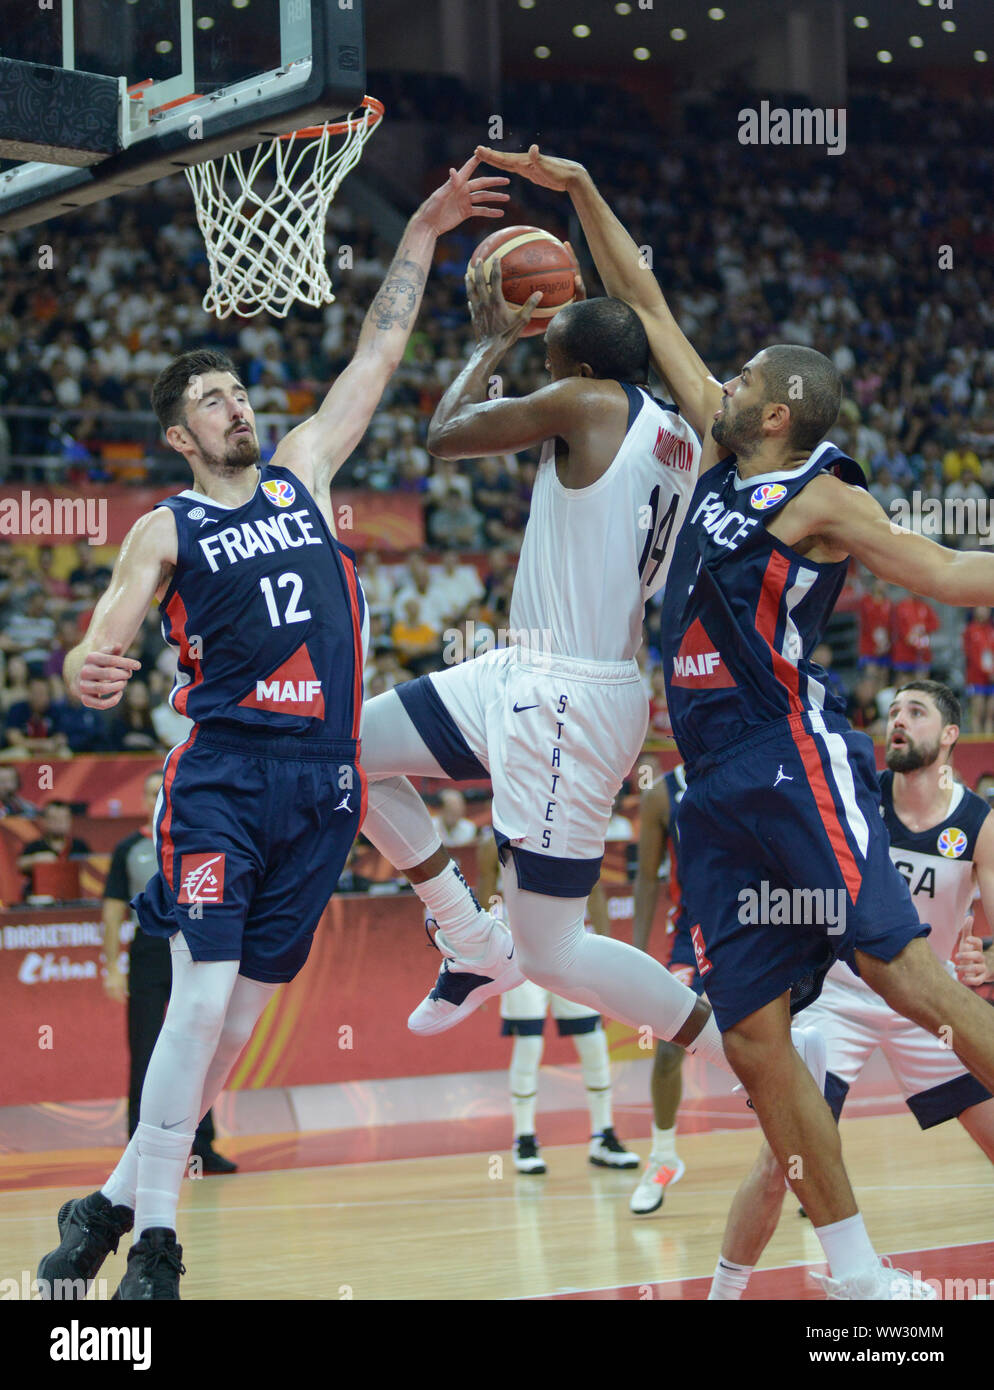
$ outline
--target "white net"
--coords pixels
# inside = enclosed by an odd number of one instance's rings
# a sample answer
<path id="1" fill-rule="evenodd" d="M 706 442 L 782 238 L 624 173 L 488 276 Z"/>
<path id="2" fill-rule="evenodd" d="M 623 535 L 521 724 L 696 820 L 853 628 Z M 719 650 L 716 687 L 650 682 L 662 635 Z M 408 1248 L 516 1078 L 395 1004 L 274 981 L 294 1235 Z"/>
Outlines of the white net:
<path id="1" fill-rule="evenodd" d="M 186 169 L 207 251 L 211 280 L 202 306 L 222 319 L 233 313 L 249 318 L 263 310 L 284 318 L 295 300 L 317 307 L 335 300 L 326 266 L 325 225 L 328 209 L 343 179 L 359 161 L 367 140 L 382 118 L 383 106 L 367 96 L 361 108 L 346 120 L 276 138 L 251 150 L 237 151 Z"/>

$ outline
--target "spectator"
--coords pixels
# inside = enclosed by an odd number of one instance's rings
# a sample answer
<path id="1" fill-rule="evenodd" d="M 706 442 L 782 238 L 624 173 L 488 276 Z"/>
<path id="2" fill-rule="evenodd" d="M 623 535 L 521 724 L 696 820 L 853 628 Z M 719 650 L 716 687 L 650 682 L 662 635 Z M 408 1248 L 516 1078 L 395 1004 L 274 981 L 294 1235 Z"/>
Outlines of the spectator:
<path id="1" fill-rule="evenodd" d="M 161 745 L 150 708 L 150 696 L 148 687 L 143 680 L 132 678 L 125 687 L 123 700 L 116 710 L 109 732 L 109 746 L 111 751 L 128 752 L 147 752 L 158 751 Z"/>
<path id="2" fill-rule="evenodd" d="M 962 636 L 966 670 L 966 693 L 969 698 L 970 729 L 973 734 L 994 734 L 994 626 L 991 621 L 991 610 L 987 607 L 974 608 Z"/>
<path id="3" fill-rule="evenodd" d="M 67 606 L 71 598 L 71 589 L 67 580 L 57 578 L 52 574 L 55 557 L 55 550 L 53 546 L 40 545 L 36 553 L 38 575 L 46 601 L 47 613 L 57 618 Z"/>
<path id="4" fill-rule="evenodd" d="M 27 701 L 29 676 L 27 664 L 21 656 L 13 656 L 6 660 L 0 651 L 0 661 L 5 661 L 5 673 L 3 685 L 0 689 L 0 710 L 5 716 L 13 706 Z"/>
<path id="5" fill-rule="evenodd" d="M 57 719 L 58 711 L 54 711 L 49 679 L 37 676 L 29 679 L 27 700 L 12 705 L 6 716 L 7 746 L 23 751 L 24 755 L 64 757 L 68 754 L 68 746 L 58 727 Z"/>
<path id="6" fill-rule="evenodd" d="M 931 666 L 931 634 L 937 631 L 940 625 L 934 609 L 923 599 L 909 594 L 894 606 L 893 618 L 891 664 L 893 669 L 899 672 L 910 673 L 919 678 L 927 677 Z"/>
<path id="7" fill-rule="evenodd" d="M 419 674 L 430 668 L 432 659 L 439 654 L 440 631 L 422 616 L 420 601 L 415 598 L 408 598 L 401 606 L 401 615 L 393 624 L 391 636 L 399 658 L 406 668 L 414 674 Z"/>
<path id="8" fill-rule="evenodd" d="M 891 633 L 893 617 L 893 605 L 887 593 L 887 586 L 880 580 L 874 579 L 870 590 L 862 595 L 859 602 L 859 668 L 878 683 L 886 679 L 890 667 Z"/>
<path id="9" fill-rule="evenodd" d="M 0 818 L 18 816 L 33 819 L 40 815 L 40 808 L 35 804 L 25 799 L 20 792 L 20 774 L 17 768 L 9 764 L 0 763 Z"/>
<path id="10" fill-rule="evenodd" d="M 879 471 L 876 477 L 869 485 L 869 492 L 890 516 L 895 502 L 901 502 L 906 500 L 905 490 L 892 478 L 888 467 L 884 466 Z"/>
<path id="11" fill-rule="evenodd" d="M 79 696 L 67 689 L 62 699 L 52 706 L 53 717 L 58 733 L 65 743 L 67 756 L 83 753 L 97 753 L 113 751 L 108 715 L 103 711 L 85 706 Z"/>
<path id="12" fill-rule="evenodd" d="M 847 716 L 853 728 L 861 730 L 872 736 L 884 732 L 887 720 L 879 713 L 876 690 L 876 683 L 873 677 L 868 674 L 862 674 L 856 681 L 852 694 L 847 703 Z"/>
<path id="13" fill-rule="evenodd" d="M 815 647 L 812 653 L 812 661 L 823 669 L 824 675 L 822 683 L 828 692 L 834 695 L 845 705 L 848 699 L 848 695 L 844 685 L 838 674 L 831 669 L 834 658 L 831 646 L 825 642 L 821 642 Z"/>
<path id="14" fill-rule="evenodd" d="M 439 603 L 444 606 L 444 618 L 450 622 L 460 618 L 483 596 L 483 585 L 475 565 L 469 563 L 461 564 L 456 554 L 450 551 L 445 554 L 435 576 L 435 584 L 439 597 Z"/>
<path id="15" fill-rule="evenodd" d="M 432 567 L 419 555 L 414 555 L 409 562 L 408 568 L 410 579 L 398 589 L 393 601 L 393 614 L 403 613 L 406 602 L 412 598 L 417 600 L 421 619 L 440 631 L 446 616 L 447 603 L 443 592 L 438 586 L 438 570 Z"/>
<path id="16" fill-rule="evenodd" d="M 86 541 L 79 541 L 76 546 L 76 565 L 69 577 L 69 583 L 73 598 L 77 600 L 92 600 L 98 598 L 107 586 L 111 576 L 111 570 L 105 565 L 97 564 L 92 546 Z"/>
<path id="17" fill-rule="evenodd" d="M 25 897 L 30 896 L 34 886 L 34 870 L 41 864 L 84 858 L 90 854 L 89 846 L 83 840 L 73 836 L 71 810 L 68 802 L 53 800 L 47 803 L 40 815 L 39 827 L 42 833 L 38 839 L 28 842 L 17 860 L 17 867 L 25 876 Z"/>
<path id="18" fill-rule="evenodd" d="M 947 484 L 957 481 L 966 467 L 976 476 L 980 475 L 980 461 L 978 455 L 971 449 L 959 445 L 948 449 L 942 459 L 942 471 L 944 480 Z"/>
<path id="19" fill-rule="evenodd" d="M 55 620 L 46 612 L 47 604 L 46 596 L 41 589 L 37 589 L 29 596 L 23 611 L 16 611 L 9 615 L 0 642 L 4 651 L 22 656 L 32 674 L 44 675 L 55 634 Z"/>
<path id="20" fill-rule="evenodd" d="M 478 836 L 478 827 L 465 815 L 466 807 L 465 800 L 461 792 L 455 789 L 446 789 L 439 794 L 439 813 L 431 817 L 444 847 L 464 847 L 474 843 Z"/>
<path id="21" fill-rule="evenodd" d="M 346 861 L 336 887 L 336 895 L 344 893 L 368 893 L 373 885 L 373 880 L 356 872 L 355 867 L 355 862 L 359 849 L 359 839 L 357 839 L 350 848 Z"/>
<path id="22" fill-rule="evenodd" d="M 143 799 L 146 818 L 144 824 L 115 847 L 104 889 L 102 909 L 103 941 L 106 968 L 104 990 L 117 1003 L 127 1002 L 127 1023 L 129 1054 L 128 1135 L 132 1138 L 139 1122 L 141 1093 L 152 1052 L 162 1026 L 171 988 L 171 957 L 168 939 L 146 934 L 136 922 L 127 975 L 121 968 L 121 929 L 127 917 L 132 899 L 142 892 L 157 868 L 152 820 L 157 796 L 164 779 L 158 770 L 144 778 Z M 197 1126 L 191 1153 L 201 1161 L 204 1172 L 225 1173 L 236 1171 L 237 1166 L 214 1151 L 215 1126 L 210 1110 Z"/>
<path id="23" fill-rule="evenodd" d="M 444 550 L 462 549 L 467 550 L 478 550 L 482 548 L 482 515 L 453 488 L 446 496 L 441 503 L 433 512 L 428 525 L 429 537 L 433 544 Z"/>
<path id="24" fill-rule="evenodd" d="M 79 631 L 75 618 L 71 616 L 63 616 L 57 623 L 55 644 L 45 664 L 43 674 L 49 677 L 60 677 L 66 655 L 79 641 Z"/>
<path id="25" fill-rule="evenodd" d="M 871 460 L 871 469 L 874 476 L 878 476 L 885 468 L 890 476 L 902 489 L 913 481 L 912 469 L 906 456 L 899 448 L 897 437 L 892 434 L 887 436 L 884 449 L 876 453 Z"/>

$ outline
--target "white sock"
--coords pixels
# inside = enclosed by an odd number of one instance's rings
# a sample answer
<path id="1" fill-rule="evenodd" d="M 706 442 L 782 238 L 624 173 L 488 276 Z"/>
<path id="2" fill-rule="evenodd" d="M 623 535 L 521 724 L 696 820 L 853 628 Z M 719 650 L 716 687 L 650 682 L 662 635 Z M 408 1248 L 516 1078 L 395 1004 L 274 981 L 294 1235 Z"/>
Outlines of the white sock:
<path id="1" fill-rule="evenodd" d="M 606 1035 L 601 1026 L 588 1033 L 572 1035 L 581 1064 L 591 1121 L 591 1135 L 596 1136 L 613 1125 L 611 1075 Z"/>
<path id="2" fill-rule="evenodd" d="M 657 1128 L 653 1123 L 652 1128 L 652 1139 L 651 1158 L 661 1160 L 677 1158 L 675 1142 L 676 1127 L 665 1129 Z"/>
<path id="3" fill-rule="evenodd" d="M 739 1300 L 746 1289 L 753 1267 L 737 1264 L 721 1256 L 718 1261 L 707 1301 L 726 1301 Z"/>
<path id="4" fill-rule="evenodd" d="M 813 1230 L 822 1245 L 833 1279 L 844 1279 L 865 1273 L 878 1265 L 878 1257 L 868 1237 L 861 1212 L 851 1217 Z"/>
<path id="5" fill-rule="evenodd" d="M 510 950 L 510 939 L 506 928 L 480 907 L 456 864 L 452 860 L 435 878 L 412 885 L 430 914 L 440 926 L 435 939 L 443 954 L 454 957 L 460 966 L 479 967 L 481 974 L 498 960 L 506 941 Z"/>
<path id="6" fill-rule="evenodd" d="M 107 1181 L 101 1188 L 102 1194 L 114 1205 L 121 1205 L 135 1210 L 138 1169 L 137 1137 L 132 1136 L 120 1160 Z"/>
<path id="7" fill-rule="evenodd" d="M 720 1032 L 713 1014 L 712 1014 L 699 1034 L 687 1046 L 685 1050 L 690 1054 L 700 1056 L 730 1074 L 735 1075 L 724 1053 Z"/>
<path id="8" fill-rule="evenodd" d="M 511 1104 L 515 1136 L 535 1133 L 538 1076 L 544 1042 L 542 1035 L 514 1035 L 509 1077 L 511 1096 Z"/>
<path id="9" fill-rule="evenodd" d="M 195 1133 L 168 1130 L 140 1122 L 135 1133 L 139 1163 L 133 1239 L 137 1242 L 145 1230 L 154 1227 L 163 1227 L 175 1230 L 179 1192 Z"/>

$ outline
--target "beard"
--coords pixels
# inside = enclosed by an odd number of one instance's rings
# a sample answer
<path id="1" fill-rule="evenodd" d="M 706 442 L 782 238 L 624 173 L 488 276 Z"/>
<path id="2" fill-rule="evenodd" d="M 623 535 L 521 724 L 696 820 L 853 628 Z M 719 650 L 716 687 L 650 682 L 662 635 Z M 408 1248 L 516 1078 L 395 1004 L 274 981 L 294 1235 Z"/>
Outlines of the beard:
<path id="1" fill-rule="evenodd" d="M 939 754 L 939 745 L 938 741 L 931 745 L 917 745 L 909 739 L 904 745 L 896 748 L 888 743 L 885 755 L 886 765 L 891 771 L 905 773 L 915 771 L 934 764 Z"/>
<path id="2" fill-rule="evenodd" d="M 223 454 L 217 454 L 208 449 L 200 438 L 187 426 L 187 431 L 195 441 L 204 464 L 211 472 L 223 476 L 231 476 L 259 463 L 261 456 L 259 446 L 254 432 L 234 438 L 227 437 Z"/>
<path id="3" fill-rule="evenodd" d="M 738 458 L 748 458 L 756 449 L 763 440 L 761 425 L 763 407 L 759 405 L 741 408 L 733 417 L 728 406 L 724 407 L 723 412 L 712 424 L 711 435 L 718 444 L 734 453 Z"/>

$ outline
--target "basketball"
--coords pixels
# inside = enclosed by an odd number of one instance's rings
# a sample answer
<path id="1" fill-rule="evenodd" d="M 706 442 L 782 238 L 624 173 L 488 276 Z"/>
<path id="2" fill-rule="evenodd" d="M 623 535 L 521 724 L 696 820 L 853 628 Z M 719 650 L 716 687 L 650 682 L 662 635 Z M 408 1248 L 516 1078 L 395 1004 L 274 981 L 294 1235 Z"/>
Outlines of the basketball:
<path id="1" fill-rule="evenodd" d="M 489 278 L 495 258 L 500 263 L 503 296 L 510 305 L 521 305 L 538 290 L 543 296 L 522 335 L 526 337 L 543 333 L 557 312 L 575 299 L 575 272 L 570 252 L 558 238 L 541 228 L 521 225 L 502 229 L 489 236 L 477 247 L 470 260 L 470 268 L 482 261 L 485 278 Z"/>

